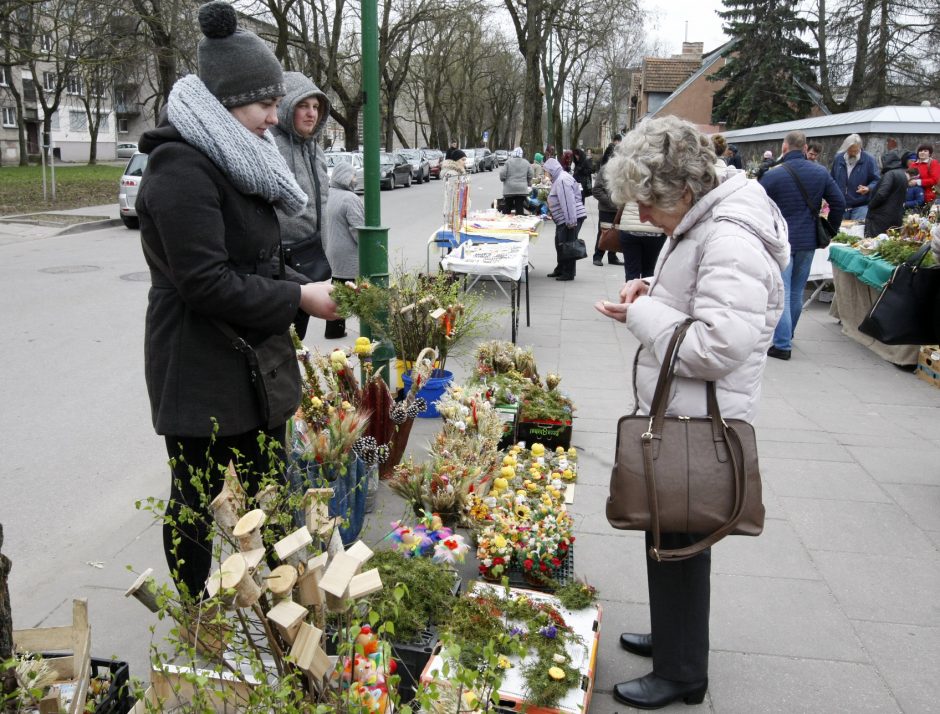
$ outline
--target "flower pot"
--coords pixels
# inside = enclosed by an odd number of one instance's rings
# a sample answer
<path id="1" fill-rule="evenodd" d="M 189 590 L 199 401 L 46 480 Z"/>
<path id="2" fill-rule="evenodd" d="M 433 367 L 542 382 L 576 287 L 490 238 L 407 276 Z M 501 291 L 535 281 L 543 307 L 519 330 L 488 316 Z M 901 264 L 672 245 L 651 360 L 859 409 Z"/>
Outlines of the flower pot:
<path id="1" fill-rule="evenodd" d="M 435 369 L 425 385 L 419 389 L 418 396 L 424 398 L 427 403 L 427 408 L 425 412 L 418 414 L 418 418 L 437 418 L 439 415 L 435 402 L 440 399 L 453 379 L 453 373 L 447 370 L 443 370 Z M 411 384 L 411 372 L 402 375 L 405 391 L 410 390 Z"/>

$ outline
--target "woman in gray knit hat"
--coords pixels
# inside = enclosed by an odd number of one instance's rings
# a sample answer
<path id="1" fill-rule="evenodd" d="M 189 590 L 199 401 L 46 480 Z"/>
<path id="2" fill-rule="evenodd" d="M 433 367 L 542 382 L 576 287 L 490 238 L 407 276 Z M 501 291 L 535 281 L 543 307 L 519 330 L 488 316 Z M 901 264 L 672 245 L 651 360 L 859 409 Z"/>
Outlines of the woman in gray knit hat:
<path id="1" fill-rule="evenodd" d="M 307 199 L 266 131 L 277 122 L 277 103 L 284 94 L 283 72 L 276 58 L 260 38 L 237 27 L 237 15 L 228 3 L 210 2 L 199 9 L 199 20 L 204 36 L 198 47 L 199 72 L 176 81 L 159 127 L 142 135 L 139 147 L 151 157 L 136 203 L 144 249 L 151 275 L 145 331 L 145 373 L 155 431 L 164 436 L 173 471 L 163 540 L 169 567 L 182 596 L 197 598 L 204 587 L 211 563 L 212 533 L 207 503 L 221 488 L 220 467 L 235 459 L 248 494 L 256 493 L 261 476 L 275 471 L 282 456 L 259 446 L 259 435 L 283 445 L 286 423 L 301 401 L 300 375 L 288 330 L 295 323 L 302 335 L 309 315 L 332 320 L 336 315 L 328 283 L 317 283 L 282 265 L 279 249 L 280 239 L 275 207 L 290 216 L 303 212 Z M 280 396 L 264 406 L 255 385 L 246 346 L 275 355 L 279 368 L 265 373 L 263 382 Z M 192 485 L 190 469 L 205 473 L 204 492 Z M 185 506 L 196 512 L 196 518 L 184 523 L 179 515 Z"/>

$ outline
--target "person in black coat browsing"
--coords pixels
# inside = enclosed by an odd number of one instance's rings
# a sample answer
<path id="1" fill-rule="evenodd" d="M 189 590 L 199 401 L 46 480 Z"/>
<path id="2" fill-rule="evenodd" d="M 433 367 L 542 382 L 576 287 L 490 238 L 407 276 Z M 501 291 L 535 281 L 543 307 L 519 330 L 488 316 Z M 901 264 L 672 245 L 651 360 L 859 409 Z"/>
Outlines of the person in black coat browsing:
<path id="1" fill-rule="evenodd" d="M 865 237 L 874 237 L 893 227 L 899 227 L 903 219 L 904 207 L 908 185 L 908 175 L 902 165 L 902 161 L 898 152 L 894 150 L 882 155 L 882 175 L 869 201 L 869 207 L 865 223 Z"/>

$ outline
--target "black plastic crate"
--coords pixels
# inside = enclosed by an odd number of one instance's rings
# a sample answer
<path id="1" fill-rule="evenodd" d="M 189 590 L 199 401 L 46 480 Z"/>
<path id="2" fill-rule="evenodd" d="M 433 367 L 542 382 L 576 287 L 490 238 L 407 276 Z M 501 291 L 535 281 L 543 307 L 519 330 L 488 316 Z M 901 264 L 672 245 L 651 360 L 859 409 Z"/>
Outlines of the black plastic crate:
<path id="1" fill-rule="evenodd" d="M 110 680 L 110 685 L 105 693 L 95 698 L 92 711 L 96 714 L 125 714 L 134 706 L 135 701 L 132 695 L 129 673 L 129 665 L 122 661 L 91 658 L 90 663 L 90 679 L 104 678 L 106 675 Z M 89 702 L 93 701 L 90 688 L 89 693 Z"/>
<path id="2" fill-rule="evenodd" d="M 397 664 L 396 674 L 400 677 L 399 688 L 399 693 L 402 704 L 411 702 L 414 698 L 421 675 L 430 659 L 436 650 L 439 638 L 437 628 L 432 626 L 419 633 L 409 642 L 393 642 L 391 645 L 393 657 Z"/>
<path id="3" fill-rule="evenodd" d="M 564 585 L 574 580 L 574 547 L 572 543 L 569 547 L 568 554 L 561 566 L 552 576 L 552 581 L 545 583 L 534 583 L 527 580 L 521 566 L 515 564 L 508 570 L 509 585 L 513 587 L 534 590 L 549 593 L 553 592 L 559 586 Z"/>

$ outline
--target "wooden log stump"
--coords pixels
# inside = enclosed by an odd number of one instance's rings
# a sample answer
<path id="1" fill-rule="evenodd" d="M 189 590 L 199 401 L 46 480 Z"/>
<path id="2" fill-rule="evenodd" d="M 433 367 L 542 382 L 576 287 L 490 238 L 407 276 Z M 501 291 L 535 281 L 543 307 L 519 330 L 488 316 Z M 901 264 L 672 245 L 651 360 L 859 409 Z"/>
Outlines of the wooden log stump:
<path id="1" fill-rule="evenodd" d="M 228 557 L 217 571 L 207 581 L 206 589 L 210 597 L 220 593 L 223 601 L 229 609 L 250 607 L 256 603 L 261 595 L 262 589 L 254 579 L 242 553 L 235 553 Z"/>
<path id="2" fill-rule="evenodd" d="M 261 528 L 264 524 L 266 520 L 266 514 L 260 509 L 255 509 L 245 514 L 237 523 L 232 531 L 232 535 L 237 539 L 240 551 L 244 552 L 256 550 L 263 547 Z"/>
<path id="3" fill-rule="evenodd" d="M 267 578 L 267 586 L 276 602 L 292 599 L 292 591 L 297 582 L 298 574 L 296 568 L 290 565 L 283 565 L 274 569 Z"/>
<path id="4" fill-rule="evenodd" d="M 125 597 L 132 596 L 152 612 L 157 613 L 159 609 L 157 598 L 157 587 L 156 582 L 152 575 L 154 569 L 148 568 L 140 575 L 125 593 Z"/>

